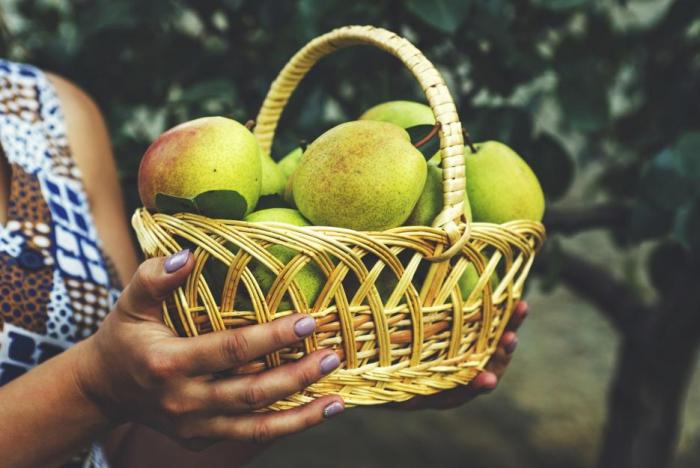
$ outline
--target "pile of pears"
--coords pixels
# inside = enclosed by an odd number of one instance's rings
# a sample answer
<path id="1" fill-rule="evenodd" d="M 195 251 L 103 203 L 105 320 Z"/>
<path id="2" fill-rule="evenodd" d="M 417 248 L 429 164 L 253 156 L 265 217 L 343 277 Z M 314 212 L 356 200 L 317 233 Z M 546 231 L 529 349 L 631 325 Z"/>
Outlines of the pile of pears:
<path id="1" fill-rule="evenodd" d="M 337 125 L 316 138 L 308 147 L 295 149 L 277 162 L 259 146 L 249 127 L 229 118 L 205 117 L 181 124 L 165 132 L 153 142 L 144 155 L 139 169 L 138 188 L 143 205 L 149 210 L 167 213 L 192 212 L 215 218 L 244 220 L 250 222 L 279 222 L 297 226 L 322 225 L 365 231 L 381 231 L 404 225 L 430 225 L 443 208 L 442 172 L 439 152 L 427 158 L 412 142 L 408 129 L 436 124 L 432 110 L 424 104 L 408 101 L 391 101 L 372 107 L 356 120 Z M 545 208 L 544 195 L 537 177 L 521 157 L 502 142 L 488 141 L 465 147 L 466 190 L 464 208 L 465 217 L 471 221 L 501 224 L 513 220 L 541 221 Z M 309 306 L 315 301 L 325 281 L 323 273 L 311 261 L 295 276 Z M 228 268 L 219 262 L 209 261 L 205 270 L 210 286 L 221 292 Z M 266 295 L 276 276 L 265 266 L 254 260 L 248 266 Z M 468 297 L 480 278 L 473 265 L 469 265 L 459 282 L 463 299 Z M 271 246 L 267 250 L 284 264 L 298 253 L 284 246 Z M 396 282 L 394 275 L 381 275 L 377 285 L 384 301 Z M 277 310 L 289 310 L 293 305 L 285 298 Z M 493 287 L 499 283 L 495 271 L 490 281 Z M 250 306 L 242 296 L 242 307 Z M 235 245 L 228 248 L 235 254 Z"/>

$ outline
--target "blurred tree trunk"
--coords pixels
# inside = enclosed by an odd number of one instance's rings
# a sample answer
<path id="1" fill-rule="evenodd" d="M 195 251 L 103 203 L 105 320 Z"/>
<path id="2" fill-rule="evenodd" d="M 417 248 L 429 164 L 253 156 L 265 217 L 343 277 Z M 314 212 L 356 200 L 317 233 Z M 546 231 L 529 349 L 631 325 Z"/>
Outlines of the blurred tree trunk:
<path id="1" fill-rule="evenodd" d="M 608 416 L 598 468 L 662 468 L 670 466 L 680 428 L 682 410 L 686 392 L 694 367 L 700 335 L 700 299 L 696 290 L 698 279 L 688 271 L 674 287 L 673 294 L 669 294 L 662 304 L 621 330 L 623 336 L 615 375 L 611 388 Z"/>
<path id="2" fill-rule="evenodd" d="M 611 383 L 607 417 L 598 464 L 598 468 L 664 468 L 669 466 L 674 454 L 681 423 L 681 414 L 686 393 L 696 360 L 700 335 L 700 275 L 690 264 L 680 261 L 666 276 L 668 287 L 662 291 L 662 299 L 652 306 L 641 301 L 636 290 L 604 268 L 561 248 L 545 247 L 538 258 L 535 268 L 541 272 L 554 271 L 560 280 L 572 290 L 593 303 L 617 331 L 621 338 L 615 374 Z M 598 217 L 590 216 L 579 219 L 589 219 L 591 225 L 599 225 Z M 570 223 L 560 223 L 554 225 L 567 227 Z"/>

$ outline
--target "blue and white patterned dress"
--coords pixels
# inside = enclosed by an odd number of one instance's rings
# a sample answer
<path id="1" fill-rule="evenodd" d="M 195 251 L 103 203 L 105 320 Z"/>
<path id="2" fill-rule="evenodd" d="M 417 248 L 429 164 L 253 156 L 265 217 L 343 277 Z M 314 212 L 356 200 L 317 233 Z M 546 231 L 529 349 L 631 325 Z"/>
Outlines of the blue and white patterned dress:
<path id="1" fill-rule="evenodd" d="M 0 60 L 0 145 L 12 172 L 7 222 L 0 226 L 0 385 L 6 383 L 93 333 L 116 301 L 120 287 L 115 271 L 102 249 L 95 229 L 80 173 L 72 158 L 59 101 L 51 84 L 41 71 L 31 66 Z"/>

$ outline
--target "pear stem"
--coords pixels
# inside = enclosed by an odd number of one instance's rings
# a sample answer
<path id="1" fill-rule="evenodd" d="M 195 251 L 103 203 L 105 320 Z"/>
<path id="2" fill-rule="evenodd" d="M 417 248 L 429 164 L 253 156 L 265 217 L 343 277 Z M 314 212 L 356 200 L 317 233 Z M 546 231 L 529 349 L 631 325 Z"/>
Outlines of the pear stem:
<path id="1" fill-rule="evenodd" d="M 308 146 L 308 143 L 306 139 L 303 139 L 299 141 L 299 145 L 302 150 L 302 153 L 305 152 Z"/>
<path id="2" fill-rule="evenodd" d="M 476 147 L 472 141 L 467 131 L 463 129 L 463 133 L 464 139 L 468 146 L 472 152 L 472 153 L 476 153 L 477 152 L 477 148 Z"/>
<path id="3" fill-rule="evenodd" d="M 256 124 L 255 120 L 251 120 L 253 119 L 249 120 L 243 125 L 250 131 L 251 131 L 255 128 Z"/>
<path id="4" fill-rule="evenodd" d="M 436 123 L 429 133 L 423 138 L 413 145 L 417 148 L 419 148 L 422 146 L 432 139 L 436 134 L 441 124 L 437 123 Z"/>

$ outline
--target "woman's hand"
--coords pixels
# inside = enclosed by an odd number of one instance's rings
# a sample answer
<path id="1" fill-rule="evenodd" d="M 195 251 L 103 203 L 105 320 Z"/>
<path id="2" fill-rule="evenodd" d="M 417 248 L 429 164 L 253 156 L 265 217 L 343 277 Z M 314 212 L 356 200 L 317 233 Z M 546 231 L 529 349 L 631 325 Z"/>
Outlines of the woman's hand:
<path id="1" fill-rule="evenodd" d="M 162 323 L 161 301 L 185 280 L 195 263 L 187 250 L 166 258 L 149 259 L 142 264 L 97 333 L 90 338 L 91 346 L 77 374 L 84 393 L 114 420 L 130 420 L 142 423 L 170 436 L 189 448 L 203 448 L 218 440 L 233 440 L 263 442 L 313 426 L 344 410 L 342 399 L 336 396 L 323 397 L 296 409 L 277 412 L 257 413 L 252 412 L 303 389 L 339 366 L 338 356 L 331 350 L 317 351 L 296 362 L 253 375 L 237 375 L 214 379 L 213 374 L 240 366 L 256 358 L 298 342 L 314 331 L 315 321 L 310 317 L 298 314 L 279 319 L 270 323 L 211 333 L 192 338 L 179 338 Z"/>
<path id="2" fill-rule="evenodd" d="M 405 402 L 391 405 L 399 409 L 449 409 L 466 403 L 483 394 L 493 391 L 496 387 L 510 362 L 518 342 L 516 332 L 525 319 L 528 313 L 528 304 L 524 301 L 520 301 L 516 306 L 496 351 L 487 365 L 485 370 L 479 374 L 466 386 L 453 389 L 429 396 L 419 396 Z"/>

